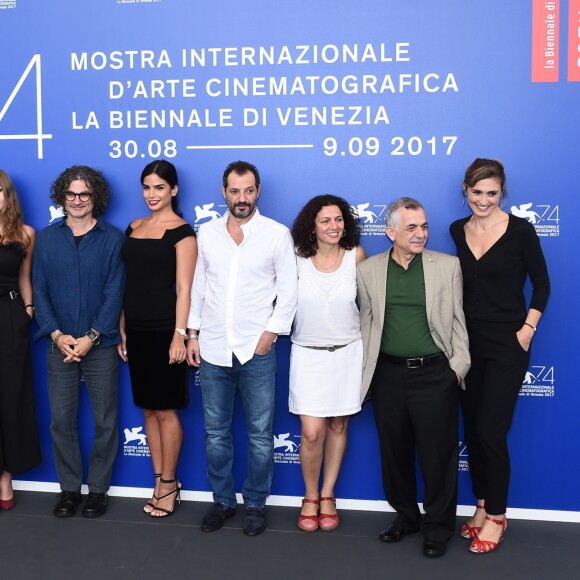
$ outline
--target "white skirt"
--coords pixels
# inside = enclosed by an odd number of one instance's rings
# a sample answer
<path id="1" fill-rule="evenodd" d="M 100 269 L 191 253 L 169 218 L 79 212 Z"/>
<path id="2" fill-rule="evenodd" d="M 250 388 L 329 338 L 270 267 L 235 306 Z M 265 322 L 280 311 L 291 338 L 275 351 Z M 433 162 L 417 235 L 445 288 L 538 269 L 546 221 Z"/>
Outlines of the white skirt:
<path id="1" fill-rule="evenodd" d="M 363 354 L 362 340 L 359 339 L 344 347 L 331 352 L 303 347 L 293 344 L 291 349 L 289 391 L 289 409 L 291 413 L 316 417 L 332 417 L 349 416 L 361 410 L 360 397 L 361 393 Z"/>

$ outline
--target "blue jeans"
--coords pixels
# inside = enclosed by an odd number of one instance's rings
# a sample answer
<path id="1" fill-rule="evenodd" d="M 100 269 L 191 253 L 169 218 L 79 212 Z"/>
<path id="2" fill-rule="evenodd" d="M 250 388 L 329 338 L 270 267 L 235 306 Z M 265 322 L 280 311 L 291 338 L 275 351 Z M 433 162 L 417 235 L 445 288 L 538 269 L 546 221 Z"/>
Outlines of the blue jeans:
<path id="1" fill-rule="evenodd" d="M 47 352 L 48 390 L 51 415 L 51 430 L 55 465 L 61 489 L 69 491 L 80 491 L 83 480 L 83 468 L 77 426 L 78 406 L 81 376 L 85 382 L 91 405 L 94 427 L 94 438 L 88 473 L 88 482 L 89 491 L 99 493 L 107 492 L 110 486 L 112 470 L 117 451 L 118 441 L 117 399 L 118 387 L 118 354 L 115 346 L 92 350 L 78 363 L 64 363 L 62 354 L 54 345 L 50 345 Z"/>
<path id="2" fill-rule="evenodd" d="M 235 507 L 237 503 L 232 469 L 234 457 L 234 448 L 231 430 L 236 392 L 239 388 L 242 400 L 248 436 L 248 471 L 242 489 L 245 507 L 263 507 L 270 491 L 273 469 L 273 429 L 276 362 L 274 345 L 267 355 L 256 355 L 243 366 L 234 355 L 232 367 L 217 366 L 203 360 L 200 369 L 200 379 L 204 413 L 206 450 L 208 465 L 208 480 L 213 493 L 214 501 L 230 507 Z"/>

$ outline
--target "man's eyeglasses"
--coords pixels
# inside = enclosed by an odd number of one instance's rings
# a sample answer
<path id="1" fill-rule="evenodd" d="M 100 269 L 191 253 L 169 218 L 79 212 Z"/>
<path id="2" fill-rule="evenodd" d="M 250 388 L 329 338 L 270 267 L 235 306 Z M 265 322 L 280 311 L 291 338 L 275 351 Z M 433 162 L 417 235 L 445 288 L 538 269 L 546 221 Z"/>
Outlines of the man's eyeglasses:
<path id="1" fill-rule="evenodd" d="M 65 192 L 65 196 L 66 200 L 71 201 L 75 201 L 76 197 L 78 196 L 78 197 L 81 202 L 85 202 L 89 200 L 91 198 L 92 194 L 93 193 L 87 192 L 77 193 L 69 192 Z"/>

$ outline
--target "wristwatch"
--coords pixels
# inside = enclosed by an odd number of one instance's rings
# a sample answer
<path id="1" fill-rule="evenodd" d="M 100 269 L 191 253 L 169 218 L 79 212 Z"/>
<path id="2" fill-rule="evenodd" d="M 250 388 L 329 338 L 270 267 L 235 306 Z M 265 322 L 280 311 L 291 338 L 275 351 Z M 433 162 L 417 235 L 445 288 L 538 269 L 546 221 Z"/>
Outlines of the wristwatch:
<path id="1" fill-rule="evenodd" d="M 86 335 L 91 341 L 93 345 L 98 345 L 100 342 L 100 335 L 97 331 L 92 328 L 86 333 Z"/>
<path id="2" fill-rule="evenodd" d="M 186 330 L 181 328 L 175 328 L 175 332 L 177 332 L 180 336 L 185 337 L 186 337 Z"/>

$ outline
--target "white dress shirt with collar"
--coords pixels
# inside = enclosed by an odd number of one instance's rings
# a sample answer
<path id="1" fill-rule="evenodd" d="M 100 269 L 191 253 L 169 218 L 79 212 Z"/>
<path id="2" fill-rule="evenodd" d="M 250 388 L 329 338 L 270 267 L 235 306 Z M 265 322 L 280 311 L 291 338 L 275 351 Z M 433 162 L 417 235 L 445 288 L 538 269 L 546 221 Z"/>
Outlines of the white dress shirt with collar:
<path id="1" fill-rule="evenodd" d="M 198 259 L 191 294 L 191 304 L 187 328 L 199 330 L 200 353 L 203 359 L 215 365 L 231 367 L 233 353 L 243 365 L 252 358 L 260 337 L 265 330 L 277 334 L 289 334 L 296 309 L 297 297 L 297 272 L 294 246 L 288 227 L 260 214 L 257 210 L 249 221 L 241 226 L 244 238 L 238 246 L 226 229 L 229 211 L 223 217 L 204 224 L 198 230 Z"/>

